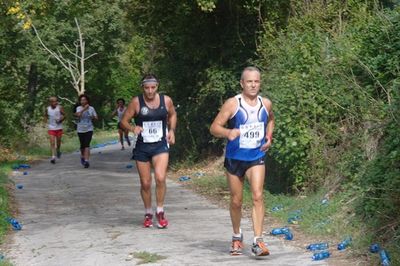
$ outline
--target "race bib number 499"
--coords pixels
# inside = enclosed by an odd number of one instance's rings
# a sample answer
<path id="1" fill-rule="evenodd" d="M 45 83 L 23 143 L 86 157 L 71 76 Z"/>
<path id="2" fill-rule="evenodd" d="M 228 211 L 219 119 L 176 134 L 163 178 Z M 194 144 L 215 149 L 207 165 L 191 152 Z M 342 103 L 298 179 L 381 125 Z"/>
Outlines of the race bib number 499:
<path id="1" fill-rule="evenodd" d="M 163 136 L 163 132 L 162 121 L 144 121 L 143 124 L 143 130 L 141 134 L 143 138 L 143 142 L 147 143 L 151 143 L 160 141 L 161 140 Z"/>
<path id="2" fill-rule="evenodd" d="M 262 141 L 264 137 L 264 132 L 265 128 L 264 123 L 260 122 L 255 122 L 257 123 L 253 123 L 244 125 L 240 125 L 240 133 L 239 146 L 240 148 L 251 149 L 257 148 L 261 146 Z"/>

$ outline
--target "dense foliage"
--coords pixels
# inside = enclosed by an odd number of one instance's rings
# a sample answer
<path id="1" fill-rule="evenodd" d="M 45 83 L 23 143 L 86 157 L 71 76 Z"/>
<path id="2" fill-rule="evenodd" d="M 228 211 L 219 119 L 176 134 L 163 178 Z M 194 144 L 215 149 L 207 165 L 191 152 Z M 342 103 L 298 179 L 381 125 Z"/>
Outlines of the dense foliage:
<path id="1" fill-rule="evenodd" d="M 271 180 L 281 184 L 277 191 L 305 193 L 323 189 L 330 195 L 341 192 L 355 199 L 355 207 L 360 217 L 367 217 L 376 235 L 398 247 L 400 208 L 400 95 L 399 91 L 400 25 L 400 10 L 395 1 L 345 1 L 245 0 L 241 1 L 213 0 L 170 1 L 152 0 L 138 1 L 134 0 L 86 1 L 3 1 L 0 5 L 0 66 L 0 145 L 9 146 L 20 140 L 41 117 L 48 95 L 56 95 L 75 100 L 76 94 L 69 82 L 69 73 L 42 49 L 32 29 L 33 24 L 51 49 L 69 55 L 64 45 L 72 47 L 77 38 L 74 17 L 80 22 L 86 42 L 87 54 L 98 53 L 87 61 L 87 90 L 100 114 L 103 122 L 97 126 L 108 126 L 110 111 L 117 97 L 128 99 L 139 92 L 138 84 L 141 75 L 146 72 L 155 72 L 161 80 L 160 90 L 173 97 L 179 116 L 178 139 L 173 158 L 191 161 L 223 152 L 223 140 L 213 139 L 208 132 L 209 125 L 224 100 L 240 91 L 238 82 L 241 69 L 250 63 L 259 66 L 263 72 L 263 93 L 273 100 L 276 119 L 276 129 L 268 163 Z M 63 105 L 70 106 L 67 100 Z"/>

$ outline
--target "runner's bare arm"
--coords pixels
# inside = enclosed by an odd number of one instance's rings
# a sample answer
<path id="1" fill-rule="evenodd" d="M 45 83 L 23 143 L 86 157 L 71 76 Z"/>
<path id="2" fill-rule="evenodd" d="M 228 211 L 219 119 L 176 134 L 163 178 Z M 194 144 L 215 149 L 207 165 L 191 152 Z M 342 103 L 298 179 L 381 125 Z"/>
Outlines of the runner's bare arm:
<path id="1" fill-rule="evenodd" d="M 221 109 L 214 120 L 210 128 L 210 133 L 214 136 L 220 138 L 228 138 L 229 140 L 233 140 L 238 137 L 240 136 L 240 130 L 238 129 L 229 129 L 225 127 L 226 124 L 230 118 L 231 118 L 235 111 L 237 107 L 237 103 L 235 98 L 229 98 L 223 105 Z"/>
<path id="2" fill-rule="evenodd" d="M 171 98 L 167 96 L 165 96 L 165 100 L 168 113 L 168 128 L 169 130 L 167 138 L 168 143 L 172 145 L 175 144 L 175 133 L 177 122 L 177 114 L 174 107 L 173 102 Z"/>
<path id="3" fill-rule="evenodd" d="M 93 116 L 91 116 L 92 120 L 98 120 L 98 116 L 96 112 L 95 111 Z M 94 110 L 94 109 L 93 108 L 93 110 Z"/>
<path id="4" fill-rule="evenodd" d="M 144 129 L 139 126 L 132 126 L 130 123 L 131 119 L 137 115 L 138 109 L 139 104 L 138 97 L 134 97 L 129 104 L 124 113 L 122 118 L 121 123 L 122 127 L 132 132 L 136 135 L 139 135 L 143 130 Z"/>
<path id="5" fill-rule="evenodd" d="M 263 103 L 264 105 L 267 109 L 269 115 L 268 120 L 268 122 L 266 126 L 266 142 L 261 148 L 262 151 L 264 151 L 268 149 L 272 144 L 272 137 L 275 123 L 274 118 L 274 114 L 272 108 L 272 103 L 269 99 L 265 98 L 263 98 Z"/>

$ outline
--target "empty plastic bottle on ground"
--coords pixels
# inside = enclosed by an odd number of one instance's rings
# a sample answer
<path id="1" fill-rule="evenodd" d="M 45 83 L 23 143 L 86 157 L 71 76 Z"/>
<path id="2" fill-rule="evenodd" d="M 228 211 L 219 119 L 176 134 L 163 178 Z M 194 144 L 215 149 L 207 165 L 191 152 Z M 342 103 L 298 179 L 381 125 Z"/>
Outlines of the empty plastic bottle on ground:
<path id="1" fill-rule="evenodd" d="M 379 253 L 381 261 L 381 265 L 384 266 L 390 266 L 390 259 L 389 254 L 385 251 L 387 250 L 381 250 Z"/>
<path id="2" fill-rule="evenodd" d="M 314 253 L 312 257 L 312 260 L 316 261 L 318 260 L 322 260 L 330 257 L 330 255 L 329 251 L 321 251 L 323 252 Z"/>
<path id="3" fill-rule="evenodd" d="M 284 227 L 282 228 L 276 228 L 272 229 L 271 233 L 269 234 L 274 235 L 278 235 L 287 234 L 289 232 L 289 228 Z"/>
<path id="4" fill-rule="evenodd" d="M 369 250 L 370 250 L 371 253 L 378 253 L 380 251 L 380 247 L 379 244 L 375 243 L 371 245 Z"/>
<path id="5" fill-rule="evenodd" d="M 307 249 L 312 251 L 317 250 L 325 250 L 329 248 L 329 244 L 324 242 L 325 243 L 314 243 L 307 246 Z"/>
<path id="6" fill-rule="evenodd" d="M 347 238 L 343 240 L 343 241 L 338 244 L 337 249 L 339 250 L 343 250 L 347 248 L 350 244 L 352 240 L 351 237 L 347 237 Z"/>

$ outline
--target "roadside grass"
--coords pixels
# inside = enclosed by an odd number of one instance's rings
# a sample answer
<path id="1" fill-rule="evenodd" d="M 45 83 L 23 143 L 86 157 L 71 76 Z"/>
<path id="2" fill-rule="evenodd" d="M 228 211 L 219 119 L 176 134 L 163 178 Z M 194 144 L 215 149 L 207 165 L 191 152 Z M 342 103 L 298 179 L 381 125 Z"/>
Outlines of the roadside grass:
<path id="1" fill-rule="evenodd" d="M 337 193 L 323 204 L 322 201 L 326 192 L 324 190 L 305 196 L 297 196 L 278 194 L 272 194 L 265 189 L 264 196 L 266 214 L 273 217 L 277 220 L 281 227 L 287 226 L 301 233 L 307 240 L 314 239 L 314 242 L 328 242 L 332 252 L 337 253 L 337 244 L 348 236 L 352 237 L 352 247 L 341 253 L 341 256 L 352 257 L 362 257 L 377 264 L 379 260 L 379 254 L 368 254 L 368 248 L 373 242 L 364 221 L 360 220 L 355 216 L 352 203 L 354 199 L 343 192 Z M 225 175 L 214 175 L 195 177 L 193 175 L 189 186 L 195 190 L 207 196 L 216 196 L 225 203 L 229 203 L 229 191 Z M 243 202 L 244 209 L 250 209 L 252 205 L 252 198 L 249 184 L 246 179 L 244 187 Z M 297 215 L 300 219 L 293 224 L 288 223 L 288 219 Z M 272 207 L 280 206 L 284 207 L 277 211 L 272 211 Z M 389 249 L 392 254 L 397 256 L 397 252 L 393 250 Z"/>
<path id="2" fill-rule="evenodd" d="M 45 135 L 37 139 L 34 145 L 29 145 L 26 147 L 20 147 L 19 153 L 29 157 L 32 157 L 28 159 L 35 159 L 39 157 L 50 156 L 50 152 L 49 141 L 46 132 Z M 75 151 L 79 149 L 79 140 L 76 132 L 69 132 L 63 135 L 62 140 L 61 150 L 63 153 L 67 153 Z M 106 141 L 118 139 L 118 135 L 116 131 L 105 131 L 95 130 L 93 136 L 91 144 L 92 146 Z"/>
<path id="3" fill-rule="evenodd" d="M 7 223 L 6 218 L 10 216 L 9 209 L 9 193 L 7 187 L 9 183 L 9 182 L 6 169 L 9 168 L 9 165 L 0 165 L 0 244 L 4 239 L 4 237 L 8 230 L 9 226 L 8 221 Z"/>
<path id="4" fill-rule="evenodd" d="M 150 263 L 154 263 L 156 262 L 168 258 L 165 256 L 159 255 L 155 253 L 145 252 L 147 251 L 143 251 L 139 252 L 134 252 L 133 254 L 134 258 L 139 259 L 141 260 L 136 264 L 138 265 Z"/>

